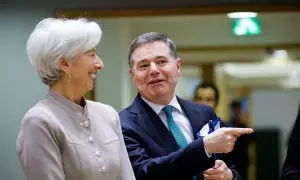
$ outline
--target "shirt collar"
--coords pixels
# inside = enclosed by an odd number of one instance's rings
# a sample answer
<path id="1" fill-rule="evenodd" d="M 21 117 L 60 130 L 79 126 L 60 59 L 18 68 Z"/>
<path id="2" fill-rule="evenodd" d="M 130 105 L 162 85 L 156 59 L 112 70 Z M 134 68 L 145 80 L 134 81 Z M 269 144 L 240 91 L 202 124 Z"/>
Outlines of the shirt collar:
<path id="1" fill-rule="evenodd" d="M 142 99 L 157 113 L 155 114 L 159 114 L 165 106 L 163 105 L 153 103 L 141 96 Z M 176 96 L 175 94 L 171 100 L 168 105 L 170 105 L 174 107 L 174 109 L 178 110 L 181 114 L 182 113 L 182 109 L 180 105 L 177 100 Z"/>

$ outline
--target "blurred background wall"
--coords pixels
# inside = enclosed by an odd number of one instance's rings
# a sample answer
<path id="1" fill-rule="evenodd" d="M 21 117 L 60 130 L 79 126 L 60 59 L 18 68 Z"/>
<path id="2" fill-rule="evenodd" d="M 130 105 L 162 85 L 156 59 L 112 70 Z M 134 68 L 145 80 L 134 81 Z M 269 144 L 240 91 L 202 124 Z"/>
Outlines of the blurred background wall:
<path id="1" fill-rule="evenodd" d="M 220 87 L 223 97 L 218 112 L 225 120 L 229 117 L 228 102 L 235 97 L 240 97 L 239 89 L 244 88 L 248 89 L 246 94 L 251 105 L 249 118 L 251 126 L 258 128 L 277 128 L 282 135 L 280 139 L 280 151 L 278 158 L 281 164 L 285 151 L 286 138 L 296 116 L 300 95 L 299 88 L 285 89 L 275 83 L 266 87 L 256 83 L 255 79 L 249 83 L 243 83 L 246 78 L 241 81 L 237 78 L 238 73 L 232 76 L 224 69 L 224 63 L 232 62 L 262 62 L 265 56 L 265 47 L 286 47 L 292 44 L 295 60 L 299 59 L 297 47 L 300 43 L 299 6 L 296 1 L 272 1 L 276 11 L 265 8 L 265 12 L 259 14 L 262 26 L 262 34 L 258 36 L 238 37 L 233 35 L 231 31 L 231 20 L 227 18 L 225 11 L 234 10 L 234 6 L 227 6 L 236 3 L 237 10 L 250 8 L 254 5 L 254 10 L 259 10 L 258 6 L 267 7 L 267 1 L 188 1 L 178 0 L 170 2 L 166 1 L 136 1 L 126 2 L 121 0 L 101 1 L 90 0 L 83 2 L 78 0 L 70 1 L 59 1 L 55 0 L 47 3 L 31 0 L 24 2 L 14 0 L 0 3 L 0 51 L 1 57 L 0 76 L 1 80 L 0 97 L 0 168 L 1 180 L 21 180 L 25 179 L 16 157 L 15 142 L 20 127 L 20 123 L 25 112 L 47 93 L 47 88 L 42 84 L 28 61 L 25 48 L 27 39 L 37 22 L 46 17 L 55 16 L 55 12 L 73 9 L 100 9 L 107 10 L 119 8 L 160 8 L 175 9 L 182 8 L 186 9 L 190 8 L 193 15 L 184 10 L 188 15 L 180 16 L 184 13 L 171 13 L 167 16 L 143 17 L 114 17 L 90 17 L 98 22 L 102 27 L 104 33 L 98 51 L 105 64 L 105 71 L 99 72 L 95 92 L 95 100 L 109 104 L 119 110 L 129 105 L 135 95 L 127 69 L 127 50 L 132 39 L 142 32 L 157 31 L 168 34 L 176 43 L 183 62 L 183 73 L 177 90 L 178 94 L 190 100 L 195 84 L 206 78 L 215 81 Z M 195 7 L 204 7 L 203 12 L 191 8 Z M 221 73 L 216 70 L 218 66 L 223 69 Z M 279 7 L 288 12 L 278 12 Z M 214 8 L 221 9 L 214 14 Z M 269 82 L 268 77 L 264 82 Z M 231 8 L 221 8 L 225 6 Z M 217 77 L 226 77 L 225 79 Z"/>

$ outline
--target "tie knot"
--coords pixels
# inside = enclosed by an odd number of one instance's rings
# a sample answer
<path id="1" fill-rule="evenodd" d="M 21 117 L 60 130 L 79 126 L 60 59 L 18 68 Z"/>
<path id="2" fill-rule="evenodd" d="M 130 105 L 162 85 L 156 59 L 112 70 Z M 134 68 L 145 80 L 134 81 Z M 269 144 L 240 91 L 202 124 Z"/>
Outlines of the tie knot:
<path id="1" fill-rule="evenodd" d="M 166 106 L 162 109 L 165 113 L 167 115 L 172 115 L 173 106 L 169 105 Z"/>

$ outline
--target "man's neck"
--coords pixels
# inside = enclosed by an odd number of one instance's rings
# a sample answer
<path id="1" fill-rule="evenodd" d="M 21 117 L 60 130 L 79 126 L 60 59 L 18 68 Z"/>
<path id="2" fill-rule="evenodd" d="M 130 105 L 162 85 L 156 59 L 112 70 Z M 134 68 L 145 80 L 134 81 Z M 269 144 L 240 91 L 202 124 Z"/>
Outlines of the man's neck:
<path id="1" fill-rule="evenodd" d="M 146 97 L 141 94 L 141 98 L 142 97 L 147 100 L 155 104 L 161 105 L 165 106 L 168 105 L 173 98 L 175 94 L 174 94 L 171 96 L 167 97 L 151 98 Z"/>

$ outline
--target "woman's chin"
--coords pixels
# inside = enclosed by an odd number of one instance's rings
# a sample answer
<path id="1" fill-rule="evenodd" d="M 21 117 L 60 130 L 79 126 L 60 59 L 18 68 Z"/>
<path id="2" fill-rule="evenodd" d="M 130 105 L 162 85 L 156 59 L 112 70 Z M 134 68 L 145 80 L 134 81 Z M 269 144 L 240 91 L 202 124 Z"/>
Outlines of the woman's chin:
<path id="1" fill-rule="evenodd" d="M 94 88 L 94 86 L 92 85 L 88 87 L 87 88 L 87 92 L 89 92 L 93 90 Z"/>
<path id="2" fill-rule="evenodd" d="M 95 85 L 94 81 L 90 82 L 88 82 L 86 83 L 86 87 L 87 91 L 90 91 L 94 89 Z"/>

